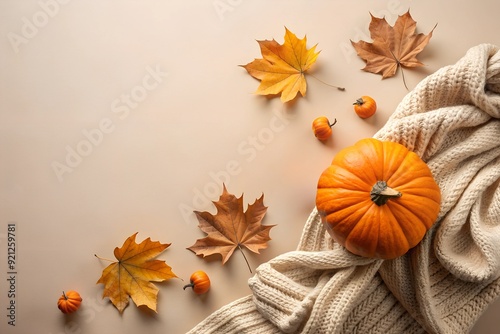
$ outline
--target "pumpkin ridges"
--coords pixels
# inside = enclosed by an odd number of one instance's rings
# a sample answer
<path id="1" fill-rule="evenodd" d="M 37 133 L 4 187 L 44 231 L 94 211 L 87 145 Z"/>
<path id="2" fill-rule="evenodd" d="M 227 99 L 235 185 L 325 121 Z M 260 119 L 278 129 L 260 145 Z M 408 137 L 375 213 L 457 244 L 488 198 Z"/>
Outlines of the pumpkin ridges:
<path id="1" fill-rule="evenodd" d="M 419 219 L 422 223 L 422 217 L 420 217 L 401 203 L 395 201 L 390 203 L 389 204 L 389 208 L 394 217 L 399 217 L 397 222 L 402 231 L 405 236 L 410 248 L 414 247 L 422 238 L 429 227 L 425 223 L 419 224 L 415 224 L 414 222 Z"/>
<path id="2" fill-rule="evenodd" d="M 379 210 L 373 206 L 370 207 L 354 225 L 350 232 L 346 237 L 345 246 L 347 248 L 352 252 L 361 256 L 373 256 L 379 246 L 380 235 L 381 231 L 380 226 L 371 223 L 378 216 Z"/>
<path id="3" fill-rule="evenodd" d="M 399 190 L 404 193 L 411 193 L 417 196 L 425 196 L 439 204 L 441 199 L 441 194 L 439 188 L 436 186 L 432 186 L 433 178 L 428 176 L 429 177 L 423 177 L 417 178 L 410 180 L 404 184 L 398 184 L 401 182 L 393 182 L 395 188 Z M 426 185 L 425 187 L 422 187 L 422 183 Z"/>
<path id="4" fill-rule="evenodd" d="M 366 192 L 359 191 L 352 195 L 353 191 L 349 190 L 334 188 L 328 189 L 319 189 L 317 195 L 317 200 L 320 204 L 317 205 L 318 210 L 324 212 L 328 212 L 333 215 L 334 214 L 338 216 L 337 219 L 342 219 L 347 215 L 358 214 L 363 214 L 367 209 L 371 203 L 369 196 L 367 196 Z M 347 195 L 351 192 L 351 196 Z"/>
<path id="5" fill-rule="evenodd" d="M 336 208 L 335 212 L 330 213 L 325 217 L 331 222 L 330 224 L 334 230 L 339 229 L 338 226 L 342 226 L 346 225 L 354 224 L 365 216 L 368 210 L 365 209 L 366 205 L 364 202 L 360 204 L 351 206 L 337 207 Z"/>
<path id="6" fill-rule="evenodd" d="M 376 102 L 372 97 L 365 95 L 366 96 L 362 96 L 356 100 L 353 104 L 354 106 L 354 110 L 359 117 L 362 118 L 367 118 L 375 114 L 376 110 L 377 110 L 377 106 Z"/>
<path id="7" fill-rule="evenodd" d="M 391 174 L 394 167 L 393 167 L 386 162 L 386 158 L 387 146 L 385 142 L 370 140 L 372 139 L 367 139 L 361 142 L 362 148 L 366 146 L 371 147 L 370 151 L 365 153 L 365 159 L 367 160 L 367 164 L 366 168 L 372 168 L 376 174 L 375 181 L 385 181 L 387 178 L 386 174 Z M 371 187 L 375 184 L 374 179 L 370 179 Z M 358 143 L 355 144 L 358 145 Z"/>
<path id="8" fill-rule="evenodd" d="M 388 177 L 386 181 L 392 185 L 393 187 L 397 187 L 401 185 L 406 185 L 413 182 L 419 183 L 418 187 L 422 187 L 422 183 L 425 182 L 431 184 L 435 184 L 432 174 L 429 168 L 425 165 L 420 164 L 417 162 L 420 158 L 412 152 L 408 153 L 409 158 L 402 160 L 401 167 Z"/>
<path id="9" fill-rule="evenodd" d="M 420 178 L 407 182 L 409 183 L 399 185 L 394 187 L 403 193 L 408 195 L 412 195 L 416 197 L 424 197 L 426 201 L 430 204 L 434 204 L 435 206 L 439 206 L 441 201 L 441 193 L 439 187 L 434 183 L 433 185 L 433 180 L 430 176 L 426 178 Z"/>
<path id="10" fill-rule="evenodd" d="M 338 122 L 335 118 L 333 123 L 330 123 L 329 119 L 328 118 L 324 116 L 320 116 L 315 119 L 314 120 L 312 124 L 312 129 L 314 134 L 320 141 L 324 141 L 328 139 L 332 134 L 333 132 L 332 127 Z"/>
<path id="11" fill-rule="evenodd" d="M 396 226 L 393 220 L 395 220 L 391 212 L 387 212 L 387 206 L 377 207 L 377 217 L 379 232 L 377 240 L 377 248 L 370 253 L 365 255 L 371 257 L 380 257 L 384 258 L 391 255 L 397 245 L 395 245 L 393 233 L 389 234 L 387 232 L 394 232 L 392 227 Z M 387 227 L 390 226 L 391 228 Z"/>
<path id="12" fill-rule="evenodd" d="M 428 229 L 435 223 L 435 219 L 428 218 L 432 216 L 437 216 L 440 206 L 435 202 L 430 203 L 421 201 L 422 204 L 419 210 L 412 210 L 413 203 L 422 197 L 413 197 L 409 194 L 407 194 L 407 198 L 403 201 L 398 201 L 398 203 L 388 203 L 392 207 L 396 205 L 401 206 L 410 211 L 418 218 L 420 223 L 424 225 Z"/>
<path id="13" fill-rule="evenodd" d="M 356 170 L 350 170 L 342 166 L 336 165 L 330 165 L 322 174 L 318 183 L 319 188 L 342 188 L 350 190 L 369 191 L 373 185 L 366 181 L 356 175 Z M 330 175 L 336 175 L 335 179 L 331 179 Z"/>
<path id="14" fill-rule="evenodd" d="M 359 141 L 352 147 L 341 150 L 332 161 L 332 166 L 328 167 L 320 177 L 316 199 L 316 205 L 320 214 L 332 237 L 352 252 L 363 256 L 385 258 L 394 258 L 402 255 L 419 242 L 425 233 L 434 223 L 439 212 L 441 197 L 439 188 L 435 181 L 429 168 L 416 154 L 400 144 L 391 142 L 383 142 L 370 138 Z M 386 181 L 389 187 L 402 193 L 402 197 L 390 199 L 378 207 L 369 199 L 371 190 L 378 181 Z"/>
<path id="15" fill-rule="evenodd" d="M 334 239 L 355 254 L 363 256 L 373 257 L 377 250 L 378 245 L 378 241 L 371 245 L 373 249 L 369 250 L 370 247 L 360 241 L 360 234 L 368 235 L 376 239 L 382 233 L 380 227 L 373 223 L 374 220 L 380 219 L 380 214 L 383 210 L 370 200 L 366 200 L 351 207 L 345 206 L 338 208 L 332 213 L 326 216 L 323 221 L 335 234 Z M 361 247 L 359 244 L 363 244 Z"/>
<path id="16" fill-rule="evenodd" d="M 322 221 L 329 229 L 333 230 L 338 237 L 336 240 L 343 245 L 347 237 L 355 226 L 357 221 L 361 220 L 366 213 L 366 203 L 359 203 L 352 205 L 334 206 L 334 211 L 329 207 L 318 207 L 318 211 L 322 214 Z M 326 210 L 331 213 L 325 216 L 325 211 L 321 210 Z"/>
<path id="17" fill-rule="evenodd" d="M 82 301 L 82 299 L 79 293 L 73 290 L 70 290 L 66 292 L 63 291 L 57 303 L 58 308 L 64 313 L 66 314 L 74 312 L 78 310 Z"/>
<path id="18" fill-rule="evenodd" d="M 207 292 L 210 288 L 211 283 L 209 277 L 204 271 L 200 270 L 199 270 L 191 274 L 190 279 L 190 284 L 185 285 L 183 288 L 184 290 L 189 287 L 191 287 L 196 294 L 203 294 Z"/>
<path id="19" fill-rule="evenodd" d="M 334 206 L 338 208 L 340 206 L 350 206 L 357 203 L 370 200 L 369 193 L 367 196 L 367 191 L 360 190 L 356 189 L 338 188 L 320 188 L 317 193 L 316 198 L 322 202 L 321 206 Z"/>
<path id="20" fill-rule="evenodd" d="M 391 182 L 393 178 L 398 178 L 401 176 L 394 176 L 397 175 L 406 175 L 406 171 L 409 163 L 408 159 L 410 151 L 405 147 L 401 145 L 394 146 L 394 143 L 390 142 L 383 142 L 382 148 L 383 150 L 381 159 L 383 162 L 383 175 L 381 180 L 386 181 L 392 188 L 397 186 Z M 413 166 L 413 163 L 410 165 Z"/>
<path id="21" fill-rule="evenodd" d="M 401 226 L 402 222 L 397 220 L 392 212 L 387 208 L 392 208 L 396 202 L 389 201 L 390 207 L 377 207 L 374 203 L 367 211 L 365 209 L 369 201 L 355 203 L 354 204 L 344 203 L 342 207 L 337 206 L 334 212 L 325 217 L 330 223 L 330 228 L 337 233 L 336 241 L 352 249 L 357 248 L 356 254 L 363 256 L 373 257 L 375 256 L 385 258 L 382 254 L 392 248 L 404 249 L 414 245 L 415 237 L 409 233 L 405 233 L 405 229 Z M 373 220 L 378 220 L 382 221 L 380 217 L 383 214 L 386 218 L 390 213 L 390 224 L 387 223 L 387 219 L 383 220 L 383 224 L 380 224 L 376 234 L 386 240 L 385 247 L 383 243 L 369 247 L 364 245 L 363 249 L 356 245 L 358 238 L 350 238 L 351 234 L 359 233 L 360 230 L 371 226 Z M 394 237 L 395 231 L 406 239 L 402 247 L 400 242 L 398 243 L 394 241 Z M 369 234 L 373 237 L 375 235 L 374 230 L 370 230 Z M 383 251 L 378 250 L 379 247 L 383 247 Z M 343 238 L 338 236 L 343 234 Z M 391 232 L 387 234 L 387 230 Z"/>
<path id="22" fill-rule="evenodd" d="M 368 160 L 364 157 L 369 153 L 366 149 L 354 151 L 343 150 L 338 153 L 336 157 L 332 163 L 332 165 L 336 165 L 350 172 L 356 178 L 362 181 L 366 184 L 371 188 L 374 184 L 371 184 L 373 179 L 379 179 L 383 176 L 377 172 L 381 170 L 376 166 L 382 163 L 378 160 Z"/>
<path id="23" fill-rule="evenodd" d="M 409 242 L 399 221 L 395 214 L 391 211 L 389 206 L 379 207 L 380 221 L 380 228 L 379 245 L 376 254 L 370 255 L 385 259 L 395 258 L 399 254 L 406 252 L 409 248 Z"/>
<path id="24" fill-rule="evenodd" d="M 426 191 L 417 191 L 414 189 L 408 189 L 406 190 L 402 190 L 405 195 L 406 199 L 401 202 L 406 203 L 411 206 L 412 205 L 411 201 L 416 202 L 414 201 L 419 201 L 423 207 L 431 208 L 437 212 L 439 212 L 440 208 L 440 193 L 433 189 L 429 189 Z M 425 200 L 421 198 L 425 196 Z"/>

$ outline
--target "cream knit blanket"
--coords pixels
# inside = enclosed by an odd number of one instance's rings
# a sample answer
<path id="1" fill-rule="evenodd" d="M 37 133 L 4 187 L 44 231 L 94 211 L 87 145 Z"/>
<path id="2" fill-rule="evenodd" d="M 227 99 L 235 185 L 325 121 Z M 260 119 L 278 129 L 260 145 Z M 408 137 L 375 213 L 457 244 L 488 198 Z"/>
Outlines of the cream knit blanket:
<path id="1" fill-rule="evenodd" d="M 483 44 L 470 49 L 464 57 L 454 65 L 442 68 L 425 79 L 405 97 L 387 123 L 375 136 L 379 139 L 399 142 L 419 154 L 429 165 L 442 191 L 441 210 L 436 223 L 417 246 L 405 255 L 394 260 L 374 260 L 353 255 L 332 240 L 323 227 L 316 210 L 313 210 L 305 225 L 297 250 L 283 254 L 259 266 L 249 282 L 252 294 L 219 309 L 191 330 L 189 334 L 212 333 L 308 333 L 312 334 L 331 333 L 467 333 L 484 310 L 500 293 L 500 50 L 496 46 Z"/>

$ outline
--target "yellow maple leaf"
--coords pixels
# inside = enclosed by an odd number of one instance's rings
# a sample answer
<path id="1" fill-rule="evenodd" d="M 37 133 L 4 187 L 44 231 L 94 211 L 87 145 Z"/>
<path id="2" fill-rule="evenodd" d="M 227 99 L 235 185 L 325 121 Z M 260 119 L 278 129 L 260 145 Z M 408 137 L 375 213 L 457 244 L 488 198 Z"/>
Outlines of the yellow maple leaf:
<path id="1" fill-rule="evenodd" d="M 136 233 L 126 239 L 126 240 L 121 248 L 115 247 L 114 254 L 118 262 L 114 262 L 108 266 L 103 270 L 102 275 L 96 284 L 102 283 L 104 286 L 103 298 L 108 297 L 115 307 L 121 312 L 125 309 L 129 302 L 129 296 L 137 306 L 143 305 L 156 312 L 157 296 L 159 290 L 152 282 L 161 282 L 177 276 L 171 271 L 171 267 L 161 260 L 155 260 L 153 259 L 171 245 L 158 242 L 153 242 L 149 237 L 139 244 L 135 242 Z"/>
<path id="2" fill-rule="evenodd" d="M 281 94 L 281 101 L 285 103 L 295 98 L 298 92 L 305 97 L 307 86 L 305 77 L 305 73 L 314 64 L 320 52 L 315 52 L 316 44 L 310 49 L 306 48 L 307 38 L 299 39 L 285 27 L 286 32 L 284 39 L 284 44 L 280 44 L 274 40 L 266 40 L 258 41 L 263 59 L 256 59 L 250 63 L 241 66 L 245 68 L 251 76 L 261 81 L 260 85 L 255 93 L 261 95 L 272 95 Z"/>

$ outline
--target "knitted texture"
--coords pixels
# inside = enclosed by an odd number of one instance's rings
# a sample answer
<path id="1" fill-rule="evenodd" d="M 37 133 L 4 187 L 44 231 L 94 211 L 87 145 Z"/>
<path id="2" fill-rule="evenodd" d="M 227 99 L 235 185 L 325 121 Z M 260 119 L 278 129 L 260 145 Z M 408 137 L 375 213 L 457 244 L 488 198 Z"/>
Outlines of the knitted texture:
<path id="1" fill-rule="evenodd" d="M 369 259 L 354 255 L 332 240 L 324 228 L 316 209 L 312 211 L 305 225 L 297 250 L 283 254 L 259 266 L 249 282 L 252 294 L 219 309 L 191 330 L 189 334 L 212 333 L 388 333 L 467 333 L 488 305 L 500 295 L 500 53 L 496 46 L 483 44 L 470 49 L 464 57 L 454 65 L 444 67 L 420 82 L 414 90 L 407 94 L 386 124 L 374 137 L 383 140 L 398 142 L 413 150 L 427 162 L 442 192 L 441 209 L 436 223 L 417 246 L 401 257 L 394 260 Z"/>

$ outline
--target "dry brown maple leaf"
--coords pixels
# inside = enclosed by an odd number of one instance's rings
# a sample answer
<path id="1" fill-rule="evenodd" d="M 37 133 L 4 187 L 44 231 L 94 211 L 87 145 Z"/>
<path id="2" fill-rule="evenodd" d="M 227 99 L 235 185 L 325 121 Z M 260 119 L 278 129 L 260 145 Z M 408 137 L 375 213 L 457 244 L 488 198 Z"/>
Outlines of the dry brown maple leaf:
<path id="1" fill-rule="evenodd" d="M 367 62 L 363 70 L 373 73 L 381 73 L 383 78 L 393 77 L 399 67 L 413 67 L 424 66 L 416 57 L 425 47 L 431 38 L 434 27 L 429 34 L 425 35 L 421 33 L 416 34 L 416 23 L 411 16 L 409 10 L 406 13 L 398 17 L 393 27 L 389 25 L 385 18 L 377 18 L 370 14 L 371 18 L 369 28 L 373 42 L 371 43 L 365 41 L 351 42 L 357 52 L 358 56 Z M 403 71 L 403 81 L 406 88 L 406 84 Z"/>
<path id="2" fill-rule="evenodd" d="M 241 247 L 244 246 L 249 250 L 255 253 L 259 253 L 259 250 L 267 247 L 267 241 L 272 240 L 269 236 L 270 229 L 276 225 L 262 225 L 261 222 L 268 208 L 263 205 L 263 195 L 252 204 L 249 204 L 245 213 L 243 209 L 243 195 L 238 198 L 228 192 L 224 184 L 222 195 L 217 202 L 213 202 L 217 210 L 216 216 L 206 212 L 194 211 L 199 222 L 199 228 L 208 235 L 196 241 L 195 244 L 187 248 L 196 254 L 204 257 L 216 254 L 222 255 L 222 264 L 226 263 L 236 248 L 240 249 L 251 273 L 250 266 Z"/>
<path id="3" fill-rule="evenodd" d="M 256 93 L 260 95 L 272 95 L 281 94 L 281 101 L 284 103 L 295 98 L 298 92 L 305 97 L 307 86 L 305 77 L 305 73 L 314 64 L 320 52 L 315 52 L 316 45 L 309 49 L 306 46 L 307 38 L 299 39 L 285 27 L 286 32 L 284 39 L 284 44 L 280 44 L 274 40 L 268 40 L 256 41 L 259 43 L 263 59 L 256 59 L 246 65 L 239 65 L 246 69 L 251 76 L 261 81 Z"/>
<path id="4" fill-rule="evenodd" d="M 118 310 L 122 312 L 128 304 L 130 296 L 137 306 L 143 305 L 156 312 L 157 296 L 159 290 L 152 282 L 161 282 L 177 276 L 171 271 L 171 267 L 161 260 L 153 259 L 166 249 L 171 244 L 163 244 L 157 241 L 153 242 L 149 237 L 139 244 L 135 242 L 136 233 L 126 239 L 126 240 L 121 248 L 115 247 L 114 254 L 118 261 L 111 264 L 104 269 L 101 278 L 96 282 L 104 284 L 103 298 L 108 297 Z"/>

